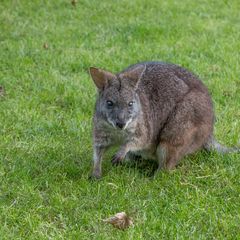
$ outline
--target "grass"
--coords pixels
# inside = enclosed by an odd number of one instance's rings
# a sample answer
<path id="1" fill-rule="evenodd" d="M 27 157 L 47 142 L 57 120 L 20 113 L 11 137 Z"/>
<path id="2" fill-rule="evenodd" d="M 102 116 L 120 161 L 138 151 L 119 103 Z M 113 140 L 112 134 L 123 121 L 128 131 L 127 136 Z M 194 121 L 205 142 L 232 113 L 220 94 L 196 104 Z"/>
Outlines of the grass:
<path id="1" fill-rule="evenodd" d="M 88 181 L 92 158 L 91 121 L 96 93 L 95 88 L 87 72 L 88 66 L 97 66 L 116 72 L 136 62 L 147 60 L 160 60 L 180 64 L 198 74 L 209 88 L 215 104 L 217 122 L 215 132 L 219 141 L 228 145 L 238 145 L 240 136 L 240 69 L 239 52 L 240 46 L 239 1 L 192 1 L 188 0 L 152 1 L 141 0 L 123 1 L 94 1 L 79 0 L 74 8 L 69 0 L 49 1 L 10 1 L 2 0 L 0 7 L 0 84 L 6 91 L 0 98 L 0 239 L 239 239 L 240 210 L 240 163 L 239 154 L 220 155 L 201 152 L 185 158 L 176 170 L 168 173 L 162 173 L 155 179 L 149 178 L 148 174 L 152 169 L 151 164 L 127 164 L 122 167 L 113 168 L 109 161 L 111 153 L 105 155 L 104 176 L 101 181 L 95 182 Z M 134 218 L 135 226 L 124 231 L 120 231 L 100 221 L 120 211 L 127 211 Z"/>

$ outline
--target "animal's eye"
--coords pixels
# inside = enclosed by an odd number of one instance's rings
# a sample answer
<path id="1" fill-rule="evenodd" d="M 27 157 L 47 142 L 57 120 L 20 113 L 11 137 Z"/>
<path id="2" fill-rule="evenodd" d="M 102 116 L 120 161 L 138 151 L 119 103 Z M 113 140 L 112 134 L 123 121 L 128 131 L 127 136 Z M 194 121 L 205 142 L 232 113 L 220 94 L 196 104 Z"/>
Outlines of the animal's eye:
<path id="1" fill-rule="evenodd" d="M 107 102 L 107 106 L 110 107 L 114 106 L 113 105 L 113 102 L 109 100 Z"/>
<path id="2" fill-rule="evenodd" d="M 133 101 L 130 101 L 128 104 L 129 107 L 133 106 Z"/>

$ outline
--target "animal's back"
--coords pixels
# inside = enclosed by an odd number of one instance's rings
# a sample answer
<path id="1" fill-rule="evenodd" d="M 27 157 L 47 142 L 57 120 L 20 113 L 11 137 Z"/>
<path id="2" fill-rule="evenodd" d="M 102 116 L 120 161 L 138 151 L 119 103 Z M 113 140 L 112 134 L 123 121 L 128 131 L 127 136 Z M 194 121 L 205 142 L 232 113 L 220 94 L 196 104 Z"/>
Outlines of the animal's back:
<path id="1" fill-rule="evenodd" d="M 171 89 L 171 93 L 180 94 L 185 89 L 182 89 L 183 83 L 188 86 L 189 90 L 194 88 L 204 93 L 208 94 L 208 90 L 203 84 L 201 80 L 194 74 L 188 70 L 180 66 L 171 63 L 161 62 L 144 62 L 136 64 L 130 66 L 121 72 L 122 73 L 126 72 L 132 69 L 144 64 L 146 68 L 142 77 L 140 81 L 139 88 L 139 92 L 142 91 L 146 92 L 149 96 L 154 96 L 156 91 L 160 91 L 163 95 L 163 90 L 168 93 Z M 164 95 L 167 96 L 167 94 Z"/>

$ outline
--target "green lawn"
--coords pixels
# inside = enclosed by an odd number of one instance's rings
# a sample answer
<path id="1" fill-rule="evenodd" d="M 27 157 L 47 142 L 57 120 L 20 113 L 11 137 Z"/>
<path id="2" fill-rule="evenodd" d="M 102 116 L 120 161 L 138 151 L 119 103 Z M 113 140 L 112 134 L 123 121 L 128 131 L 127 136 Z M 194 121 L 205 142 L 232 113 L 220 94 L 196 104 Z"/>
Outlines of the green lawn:
<path id="1" fill-rule="evenodd" d="M 215 133 L 219 141 L 229 146 L 239 144 L 240 134 L 240 16 L 239 12 L 240 4 L 238 0 L 201 1 L 183 0 L 158 1 L 136 0 L 113 1 L 79 0 L 74 8 L 70 0 L 53 1 L 1 0 L 0 7 L 0 84 L 5 90 L 4 96 L 0 96 L 0 239 L 161 239 L 240 239 L 240 154 L 219 155 L 215 153 L 209 154 L 201 152 L 184 159 L 175 171 L 160 174 L 154 179 L 148 176 L 154 167 L 146 162 L 126 164 L 120 167 L 112 167 L 110 162 L 111 152 L 105 156 L 103 179 L 94 183 L 88 180 L 91 164 L 92 154 L 91 123 L 96 93 L 95 87 L 88 74 L 89 66 L 101 67 L 116 72 L 136 62 L 148 60 L 158 60 L 176 63 L 196 72 L 209 88 L 214 100 L 216 115 Z M 101 220 L 122 211 L 126 211 L 133 218 L 135 225 L 123 232 L 105 224 Z"/>

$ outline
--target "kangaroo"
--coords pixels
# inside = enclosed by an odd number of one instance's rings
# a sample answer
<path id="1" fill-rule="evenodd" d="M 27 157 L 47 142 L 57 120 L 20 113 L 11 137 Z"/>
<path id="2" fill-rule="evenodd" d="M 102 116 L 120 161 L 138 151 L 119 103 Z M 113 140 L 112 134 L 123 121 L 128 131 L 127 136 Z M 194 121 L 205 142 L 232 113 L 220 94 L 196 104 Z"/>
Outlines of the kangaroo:
<path id="1" fill-rule="evenodd" d="M 197 76 L 185 69 L 177 65 L 161 62 L 146 62 L 137 64 L 131 66 L 121 72 L 116 74 L 101 69 L 90 67 L 90 74 L 98 90 L 98 97 L 96 102 L 95 111 L 93 119 L 93 141 L 94 147 L 92 177 L 96 178 L 100 178 L 102 174 L 101 164 L 103 153 L 110 147 L 114 145 L 120 146 L 119 151 L 112 157 L 112 163 L 117 164 L 121 163 L 125 157 L 130 157 L 135 155 L 140 156 L 145 159 L 153 159 L 158 161 L 158 170 L 165 169 L 170 170 L 174 168 L 185 155 L 192 153 L 200 149 L 205 149 L 208 151 L 215 150 L 222 153 L 228 152 L 239 151 L 237 148 L 228 148 L 221 145 L 214 139 L 213 131 L 214 117 L 213 104 L 208 90 Z"/>

